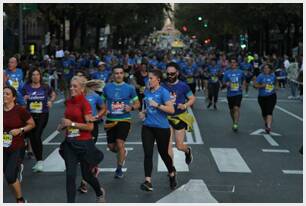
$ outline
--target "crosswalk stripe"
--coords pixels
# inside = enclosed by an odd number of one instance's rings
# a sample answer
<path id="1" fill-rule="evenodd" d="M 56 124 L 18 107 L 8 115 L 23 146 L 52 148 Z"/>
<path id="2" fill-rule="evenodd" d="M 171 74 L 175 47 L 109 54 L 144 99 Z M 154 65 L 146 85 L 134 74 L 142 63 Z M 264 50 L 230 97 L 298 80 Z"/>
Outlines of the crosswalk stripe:
<path id="1" fill-rule="evenodd" d="M 44 172 L 61 172 L 65 171 L 65 163 L 63 159 L 60 155 L 59 152 L 59 148 L 57 148 L 45 159 L 43 164 L 44 166 L 43 168 Z"/>
<path id="2" fill-rule="evenodd" d="M 303 173 L 303 171 L 301 170 L 283 170 L 281 171 L 285 174 L 295 174 L 302 175 Z"/>
<path id="3" fill-rule="evenodd" d="M 263 152 L 280 153 L 290 153 L 290 151 L 285 149 L 262 149 Z"/>
<path id="4" fill-rule="evenodd" d="M 210 148 L 210 150 L 215 161 L 220 172 L 228 172 L 247 173 L 251 173 L 250 169 L 236 148 Z"/>
<path id="5" fill-rule="evenodd" d="M 279 145 L 269 134 L 265 134 L 263 135 L 266 140 L 268 141 L 271 146 L 279 146 Z"/>
<path id="6" fill-rule="evenodd" d="M 190 170 L 185 162 L 185 153 L 180 151 L 176 148 L 173 148 L 174 160 L 174 165 L 176 169 L 176 171 L 181 172 L 187 172 Z M 168 171 L 160 155 L 158 155 L 158 172 L 164 172 Z"/>
<path id="7" fill-rule="evenodd" d="M 116 168 L 99 168 L 100 172 L 115 172 L 116 170 Z M 125 172 L 127 171 L 127 168 L 122 168 L 122 171 Z"/>

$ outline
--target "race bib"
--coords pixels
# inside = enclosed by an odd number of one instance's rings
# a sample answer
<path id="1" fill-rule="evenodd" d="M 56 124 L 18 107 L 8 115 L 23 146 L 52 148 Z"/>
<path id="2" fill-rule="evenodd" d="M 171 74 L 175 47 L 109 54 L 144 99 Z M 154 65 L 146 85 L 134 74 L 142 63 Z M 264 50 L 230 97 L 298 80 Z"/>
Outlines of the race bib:
<path id="1" fill-rule="evenodd" d="M 211 80 L 214 82 L 217 82 L 218 80 L 217 76 L 211 76 Z"/>
<path id="2" fill-rule="evenodd" d="M 124 102 L 112 102 L 111 108 L 112 112 L 110 113 L 115 114 L 123 114 L 124 112 L 124 106 L 125 106 Z"/>
<path id="3" fill-rule="evenodd" d="M 176 103 L 176 93 L 175 92 L 171 92 L 170 95 L 170 99 L 175 106 Z"/>
<path id="4" fill-rule="evenodd" d="M 42 102 L 31 102 L 30 105 L 30 109 L 31 113 L 42 113 L 43 106 Z"/>
<path id="5" fill-rule="evenodd" d="M 190 84 L 194 82 L 194 78 L 192 77 L 188 77 L 187 79 L 187 83 Z"/>
<path id="6" fill-rule="evenodd" d="M 64 74 L 69 74 L 70 71 L 69 68 L 64 68 Z"/>
<path id="7" fill-rule="evenodd" d="M 239 83 L 231 83 L 230 86 L 230 90 L 233 91 L 239 91 Z"/>
<path id="8" fill-rule="evenodd" d="M 72 138 L 80 136 L 80 130 L 76 128 L 70 127 L 68 129 L 68 133 L 67 137 Z"/>
<path id="9" fill-rule="evenodd" d="M 143 86 L 139 88 L 139 91 L 142 95 L 144 93 L 145 87 L 146 86 Z"/>
<path id="10" fill-rule="evenodd" d="M 18 80 L 12 80 L 11 86 L 15 88 L 17 90 L 19 86 L 19 84 Z"/>
<path id="11" fill-rule="evenodd" d="M 271 93 L 274 89 L 274 85 L 272 84 L 266 84 L 265 89 L 266 92 Z"/>
<path id="12" fill-rule="evenodd" d="M 4 133 L 3 136 L 3 147 L 7 148 L 11 146 L 13 137 L 11 134 Z"/>

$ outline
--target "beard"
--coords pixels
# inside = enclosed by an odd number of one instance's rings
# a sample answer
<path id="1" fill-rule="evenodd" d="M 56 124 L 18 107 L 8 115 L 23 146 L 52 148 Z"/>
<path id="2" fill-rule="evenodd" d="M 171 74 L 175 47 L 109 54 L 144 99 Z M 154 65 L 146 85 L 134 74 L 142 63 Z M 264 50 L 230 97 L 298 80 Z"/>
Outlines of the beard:
<path id="1" fill-rule="evenodd" d="M 177 76 L 173 77 L 168 77 L 167 79 L 169 83 L 173 83 L 177 81 L 178 77 L 177 79 Z"/>

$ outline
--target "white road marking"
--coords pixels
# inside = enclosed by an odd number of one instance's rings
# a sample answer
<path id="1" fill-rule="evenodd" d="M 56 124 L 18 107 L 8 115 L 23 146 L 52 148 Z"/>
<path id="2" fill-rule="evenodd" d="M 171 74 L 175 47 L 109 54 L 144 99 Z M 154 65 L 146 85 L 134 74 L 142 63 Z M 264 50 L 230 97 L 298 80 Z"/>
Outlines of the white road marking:
<path id="1" fill-rule="evenodd" d="M 135 148 L 126 147 L 125 149 L 129 151 L 133 151 L 134 149 Z M 108 147 L 107 150 L 108 151 L 110 151 Z"/>
<path id="2" fill-rule="evenodd" d="M 116 170 L 116 168 L 99 168 L 100 172 L 115 172 Z M 127 168 L 122 168 L 122 171 L 125 172 L 127 171 Z"/>
<path id="3" fill-rule="evenodd" d="M 59 148 L 56 148 L 44 161 L 44 169 L 43 167 L 44 172 L 61 172 L 65 171 L 65 163 L 63 159 L 60 155 L 58 151 L 59 151 Z"/>
<path id="4" fill-rule="evenodd" d="M 142 145 L 142 142 L 125 142 L 125 145 Z M 44 143 L 44 145 L 59 145 L 62 143 L 60 142 L 48 142 Z M 185 144 L 194 145 L 198 145 L 202 143 L 198 143 L 196 142 L 192 143 L 184 142 Z M 96 145 L 107 145 L 107 142 L 97 142 Z"/>
<path id="5" fill-rule="evenodd" d="M 251 173 L 250 169 L 236 148 L 210 148 L 210 150 L 220 172 L 228 172 Z"/>
<path id="6" fill-rule="evenodd" d="M 274 107 L 276 108 L 293 117 L 303 122 L 303 118 L 296 115 L 291 112 L 290 112 L 287 110 L 277 105 Z"/>
<path id="7" fill-rule="evenodd" d="M 301 170 L 283 170 L 281 171 L 285 174 L 294 174 L 303 175 L 303 171 Z"/>
<path id="8" fill-rule="evenodd" d="M 194 117 L 193 128 L 194 133 L 196 142 L 198 144 L 204 144 L 199 128 L 197 121 L 195 117 L 191 108 L 188 108 L 188 113 L 189 113 Z"/>
<path id="9" fill-rule="evenodd" d="M 271 146 L 279 146 L 279 144 L 268 134 L 263 134 L 264 138 L 268 141 Z"/>
<path id="10" fill-rule="evenodd" d="M 173 148 L 174 158 L 174 165 L 176 169 L 176 171 L 181 172 L 187 172 L 190 170 L 185 162 L 185 153 L 180 151 L 176 148 Z M 166 172 L 168 171 L 163 161 L 160 156 L 159 154 L 158 157 L 158 172 Z"/>
<path id="11" fill-rule="evenodd" d="M 51 134 L 43 141 L 43 145 L 48 145 L 53 138 L 55 138 L 59 133 L 60 135 L 60 132 L 56 130 Z"/>
<path id="12" fill-rule="evenodd" d="M 285 149 L 262 149 L 262 152 L 279 153 L 290 153 L 290 151 Z"/>
<path id="13" fill-rule="evenodd" d="M 195 143 L 194 142 L 192 137 L 192 133 L 187 131 L 186 132 L 186 140 L 187 144 Z"/>
<path id="14" fill-rule="evenodd" d="M 211 194 L 206 185 L 204 181 L 200 179 L 190 179 L 189 182 L 172 192 L 158 201 L 156 202 L 159 203 L 216 203 L 218 202 Z"/>
<path id="15" fill-rule="evenodd" d="M 55 103 L 53 104 L 58 104 L 65 101 L 65 99 L 61 99 L 53 102 Z"/>
<path id="16" fill-rule="evenodd" d="M 258 129 L 253 132 L 249 134 L 251 135 L 262 135 L 267 134 L 265 131 L 265 129 Z M 282 136 L 279 134 L 274 132 L 270 132 L 270 135 L 275 136 Z"/>

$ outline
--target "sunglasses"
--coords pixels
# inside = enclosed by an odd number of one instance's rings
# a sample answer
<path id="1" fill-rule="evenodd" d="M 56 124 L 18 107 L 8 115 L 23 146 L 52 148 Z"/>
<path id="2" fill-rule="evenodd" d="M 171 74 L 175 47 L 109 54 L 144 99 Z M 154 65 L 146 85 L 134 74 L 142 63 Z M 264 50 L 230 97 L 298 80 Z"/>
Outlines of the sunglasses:
<path id="1" fill-rule="evenodd" d="M 123 72 L 116 72 L 115 75 L 119 74 L 123 74 Z"/>
<path id="2" fill-rule="evenodd" d="M 176 72 L 172 72 L 174 73 L 167 73 L 168 76 L 175 76 L 176 74 Z"/>

